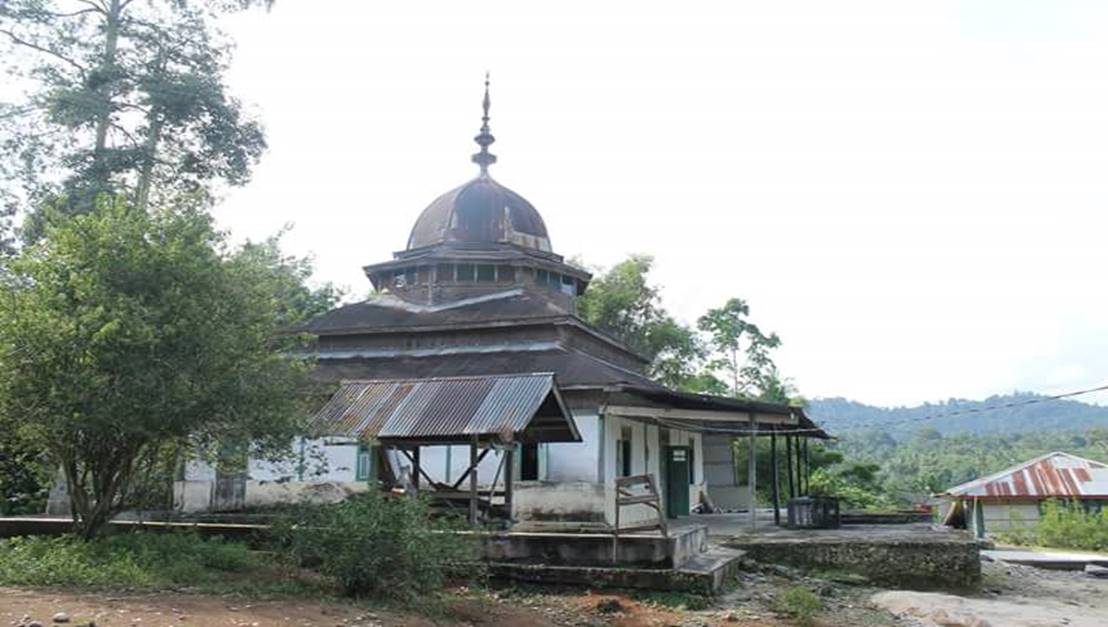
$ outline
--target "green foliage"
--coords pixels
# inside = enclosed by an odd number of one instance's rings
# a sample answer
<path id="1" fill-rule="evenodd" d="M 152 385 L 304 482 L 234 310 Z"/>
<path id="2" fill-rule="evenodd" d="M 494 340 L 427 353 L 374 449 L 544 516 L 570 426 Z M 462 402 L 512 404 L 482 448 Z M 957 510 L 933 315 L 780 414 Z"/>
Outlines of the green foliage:
<path id="1" fill-rule="evenodd" d="M 40 235 L 47 206 L 69 216 L 91 211 L 101 196 L 124 194 L 139 208 L 185 193 L 207 192 L 215 181 L 238 185 L 246 182 L 266 143 L 262 129 L 227 91 L 223 80 L 232 48 L 214 25 L 221 14 L 269 2 L 212 0 L 185 2 L 173 0 L 82 2 L 77 5 L 59 0 L 8 0 L 0 3 L 0 50 L 12 79 L 28 87 L 28 99 L 8 106 L 0 118 L 0 180 L 21 186 L 19 190 L 5 189 L 34 209 L 26 231 L 33 239 Z"/>
<path id="2" fill-rule="evenodd" d="M 1032 526 L 1015 525 L 1014 529 L 1007 533 L 1000 534 L 1001 539 L 1016 544 L 1047 547 L 1100 551 L 1108 550 L 1108 508 L 1092 511 L 1086 508 L 1078 501 L 1068 502 L 1051 499 L 1042 503 L 1039 522 Z"/>
<path id="3" fill-rule="evenodd" d="M 711 310 L 699 319 L 697 328 L 683 324 L 671 316 L 662 305 L 659 288 L 649 282 L 649 274 L 653 266 L 653 258 L 646 255 L 633 255 L 606 271 L 598 270 L 588 290 L 578 298 L 578 313 L 586 321 L 614 335 L 652 362 L 648 375 L 666 386 L 691 392 L 742 397 L 755 397 L 774 402 L 788 402 L 795 391 L 777 371 L 769 353 L 781 343 L 775 334 L 766 334 L 748 320 L 749 308 L 742 299 L 732 298 L 720 308 Z"/>
<path id="4" fill-rule="evenodd" d="M 743 299 L 732 298 L 719 308 L 712 309 L 699 318 L 697 327 L 708 336 L 708 344 L 715 350 L 715 356 L 707 364 L 709 371 L 722 373 L 730 383 L 730 394 L 735 397 L 750 397 L 763 395 L 771 389 L 776 392 L 778 387 L 783 387 L 776 374 L 769 352 L 780 345 L 780 338 L 774 333 L 766 334 L 756 325 L 749 321 L 750 308 Z"/>
<path id="5" fill-rule="evenodd" d="M 291 558 L 300 564 L 318 567 L 320 573 L 336 581 L 345 594 L 358 597 L 367 596 L 408 600 L 433 594 L 441 589 L 447 574 L 460 574 L 459 565 L 467 568 L 471 576 L 477 553 L 476 540 L 469 534 L 450 533 L 462 528 L 447 521 L 434 521 L 424 500 L 412 498 L 391 498 L 375 489 L 335 505 L 304 507 L 276 524 L 276 531 Z"/>
<path id="6" fill-rule="evenodd" d="M 284 323 L 292 316 L 278 298 L 288 291 L 288 272 L 251 248 L 239 253 L 228 252 L 206 213 L 187 207 L 144 212 L 119 201 L 47 229 L 47 238 L 21 251 L 0 274 L 7 292 L 0 304 L 0 425 L 47 455 L 51 465 L 64 473 L 81 534 L 89 537 L 114 513 L 127 506 L 144 488 L 142 478 L 170 475 L 175 459 L 183 450 L 213 450 L 219 445 L 250 446 L 254 455 L 273 458 L 285 452 L 299 426 L 301 393 L 307 384 L 307 363 L 286 356 L 299 339 L 282 335 Z"/>
<path id="7" fill-rule="evenodd" d="M 886 511 L 896 509 L 898 505 L 895 500 L 883 492 L 882 487 L 876 480 L 861 480 L 851 473 L 859 465 L 848 465 L 832 470 L 820 468 L 813 471 L 810 477 L 809 491 L 812 495 L 834 496 L 840 498 L 843 508 L 873 511 Z"/>
<path id="8" fill-rule="evenodd" d="M 261 567 L 261 562 L 244 544 L 225 541 L 219 538 L 205 539 L 193 533 L 168 533 L 137 532 L 103 537 L 87 543 L 74 536 L 44 537 L 18 537 L 0 541 L 0 584 L 12 585 L 108 588 L 162 589 L 175 586 L 186 586 L 217 590 L 256 588 L 258 582 L 234 584 L 236 578 L 242 579 Z"/>
<path id="9" fill-rule="evenodd" d="M 874 430 L 884 432 L 899 440 L 905 439 L 924 425 L 944 435 L 959 433 L 994 433 L 1007 434 L 1033 432 L 1076 432 L 1098 427 L 1108 427 L 1108 407 L 1064 399 L 1047 400 L 1045 396 L 1024 392 L 1017 392 L 1010 394 L 992 396 L 982 400 L 953 399 L 910 407 L 876 407 L 841 398 L 814 399 L 808 406 L 810 414 L 826 427 L 837 434 Z M 928 416 L 935 417 L 924 422 L 918 420 Z M 994 409 L 982 412 L 986 407 Z"/>
<path id="10" fill-rule="evenodd" d="M 796 586 L 790 588 L 774 599 L 774 609 L 793 618 L 800 625 L 813 625 L 815 616 L 822 610 L 823 605 L 818 595 L 803 587 Z"/>
<path id="11" fill-rule="evenodd" d="M 46 463 L 43 455 L 34 446 L 29 446 L 9 432 L 8 436 L 0 439 L 0 516 L 31 514 L 38 514 L 44 511 L 49 488 L 48 483 L 51 478 L 50 466 Z"/>
<path id="12" fill-rule="evenodd" d="M 1083 432 L 1061 432 L 985 434 L 957 433 L 944 435 L 930 428 L 897 437 L 881 431 L 845 432 L 834 443 L 827 445 L 828 450 L 836 451 L 852 463 L 877 465 L 880 469 L 875 478 L 880 491 L 903 505 L 922 502 L 930 496 L 962 483 L 996 472 L 1049 452 L 1061 450 L 1080 456 L 1102 461 L 1108 460 L 1108 429 L 1093 429 Z"/>
<path id="13" fill-rule="evenodd" d="M 695 331 L 674 319 L 662 306 L 658 288 L 650 284 L 648 276 L 653 266 L 653 258 L 646 255 L 634 255 L 605 271 L 597 273 L 586 292 L 578 300 L 578 313 L 586 321 L 614 335 L 652 362 L 651 377 L 667 385 L 678 387 L 694 376 L 696 364 L 702 360 L 704 349 Z"/>
<path id="14" fill-rule="evenodd" d="M 699 611 L 707 609 L 712 606 L 712 597 L 699 594 L 669 590 L 634 590 L 631 597 L 638 601 L 655 606 L 685 611 Z"/>

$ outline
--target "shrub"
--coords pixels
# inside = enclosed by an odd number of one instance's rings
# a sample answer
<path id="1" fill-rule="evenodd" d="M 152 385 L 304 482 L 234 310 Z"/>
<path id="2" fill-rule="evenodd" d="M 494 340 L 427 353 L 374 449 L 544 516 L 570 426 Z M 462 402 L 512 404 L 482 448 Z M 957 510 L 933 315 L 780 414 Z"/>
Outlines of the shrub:
<path id="1" fill-rule="evenodd" d="M 812 625 L 816 614 L 822 609 L 822 603 L 819 597 L 808 589 L 801 587 L 792 587 L 775 599 L 775 609 L 794 618 L 799 625 Z"/>
<path id="2" fill-rule="evenodd" d="M 1013 515 L 1013 528 L 998 536 L 1003 540 L 1014 544 L 1101 551 L 1108 549 L 1108 509 L 1104 509 L 1098 513 L 1087 511 L 1079 501 L 1064 502 L 1051 499 L 1043 502 L 1038 523 L 1032 526 L 1021 526 L 1018 516 Z"/>
<path id="3" fill-rule="evenodd" d="M 451 533 L 461 529 L 459 522 L 432 520 L 427 503 L 421 499 L 388 497 L 375 489 L 335 505 L 305 507 L 277 522 L 275 530 L 289 556 L 299 564 L 315 567 L 322 574 L 333 579 L 346 595 L 406 599 L 440 590 L 448 575 L 460 571 L 456 566 L 465 565 L 471 572 L 477 556 L 475 538 L 468 534 Z"/>
<path id="4" fill-rule="evenodd" d="M 192 532 L 170 533 L 135 532 L 102 537 L 91 541 L 83 541 L 73 536 L 45 537 L 19 537 L 0 541 L 0 584 L 155 589 L 181 585 L 207 587 L 224 582 L 229 574 L 246 572 L 256 565 L 255 557 L 245 545 L 216 538 L 207 540 Z"/>

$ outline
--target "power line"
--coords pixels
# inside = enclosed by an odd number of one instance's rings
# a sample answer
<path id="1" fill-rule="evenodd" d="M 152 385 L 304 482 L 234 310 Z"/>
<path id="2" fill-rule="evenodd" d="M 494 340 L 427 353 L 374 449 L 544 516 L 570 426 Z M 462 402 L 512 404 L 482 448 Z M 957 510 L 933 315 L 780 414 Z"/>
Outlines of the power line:
<path id="1" fill-rule="evenodd" d="M 979 407 L 974 407 L 891 421 L 873 421 L 848 425 L 847 428 L 854 429 L 872 426 L 877 427 L 883 427 L 966 415 L 977 414 L 1004 409 L 1027 406 L 1075 397 L 1108 390 L 1108 384 L 1095 387 L 1064 393 L 1037 397 L 1020 401 L 1015 401 Z"/>
<path id="2" fill-rule="evenodd" d="M 868 427 L 886 427 L 945 418 L 984 413 L 999 410 L 1038 404 L 1075 397 L 1108 390 L 1108 384 L 1069 392 L 991 405 L 961 409 L 890 421 L 872 421 L 847 425 L 842 430 L 855 430 Z M 800 428 L 776 430 L 772 429 L 742 429 L 716 428 L 683 424 L 670 418 L 669 426 L 686 429 L 693 428 L 703 431 L 722 433 L 733 435 L 767 435 L 771 434 L 784 435 L 798 435 L 824 432 L 823 428 Z M 665 424 L 665 420 L 659 418 L 659 422 Z"/>

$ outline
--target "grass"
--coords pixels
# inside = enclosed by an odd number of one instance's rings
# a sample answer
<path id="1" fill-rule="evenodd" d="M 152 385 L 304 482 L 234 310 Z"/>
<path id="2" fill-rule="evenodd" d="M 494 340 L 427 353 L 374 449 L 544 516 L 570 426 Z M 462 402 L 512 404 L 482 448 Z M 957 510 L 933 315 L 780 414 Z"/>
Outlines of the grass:
<path id="1" fill-rule="evenodd" d="M 294 576 L 271 556 L 252 551 L 244 544 L 216 538 L 204 538 L 193 532 L 160 533 L 134 532 L 106 536 L 87 542 L 72 536 L 46 537 L 18 537 L 0 541 L 0 585 L 57 586 L 102 589 L 150 590 L 187 589 L 204 592 L 260 594 L 302 592 L 319 588 Z"/>
<path id="2" fill-rule="evenodd" d="M 645 604 L 672 609 L 686 611 L 696 611 L 706 609 L 712 605 L 712 598 L 692 593 L 672 591 L 635 590 L 630 593 L 632 598 Z"/>
<path id="3" fill-rule="evenodd" d="M 790 588 L 776 598 L 774 602 L 774 609 L 793 618 L 799 625 L 806 626 L 813 625 L 815 616 L 822 610 L 823 604 L 818 596 L 806 588 L 797 586 Z"/>

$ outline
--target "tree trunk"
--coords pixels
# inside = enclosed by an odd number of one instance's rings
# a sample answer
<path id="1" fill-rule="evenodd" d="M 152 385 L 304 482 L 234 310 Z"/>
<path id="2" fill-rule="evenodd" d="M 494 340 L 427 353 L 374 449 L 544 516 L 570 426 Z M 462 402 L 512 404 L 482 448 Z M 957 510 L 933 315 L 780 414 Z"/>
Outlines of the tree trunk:
<path id="1" fill-rule="evenodd" d="M 156 111 L 150 113 L 152 118 L 143 150 L 144 156 L 144 162 L 140 171 L 136 193 L 136 207 L 145 212 L 148 205 L 150 188 L 152 181 L 153 170 L 156 160 L 155 156 L 160 139 L 163 123 L 162 119 Z"/>
<path id="2" fill-rule="evenodd" d="M 111 0 L 105 18 L 105 38 L 104 57 L 102 63 L 103 68 L 110 68 L 114 67 L 117 53 L 119 32 L 121 21 L 121 0 Z M 97 120 L 95 143 L 94 158 L 99 160 L 106 147 L 107 133 L 110 126 L 111 116 L 111 107 L 104 107 Z M 110 97 L 107 85 L 100 87 L 101 95 L 106 102 Z"/>

